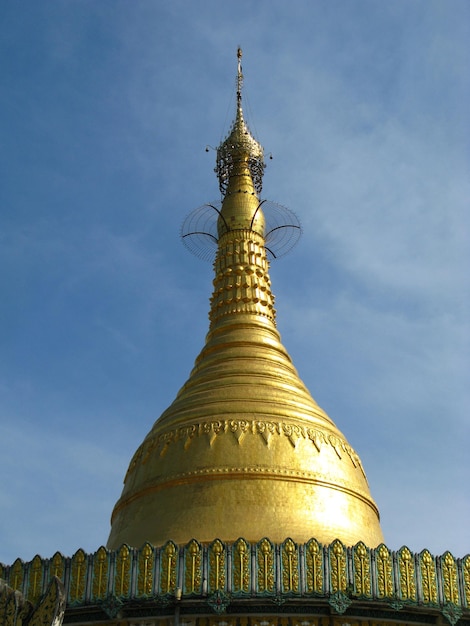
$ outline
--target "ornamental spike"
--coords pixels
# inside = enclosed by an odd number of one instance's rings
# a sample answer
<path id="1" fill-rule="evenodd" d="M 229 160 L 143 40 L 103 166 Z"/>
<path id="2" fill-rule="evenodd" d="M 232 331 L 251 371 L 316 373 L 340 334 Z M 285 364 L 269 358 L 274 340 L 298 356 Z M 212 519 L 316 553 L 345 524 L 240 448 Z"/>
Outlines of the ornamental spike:
<path id="1" fill-rule="evenodd" d="M 255 192 L 259 196 L 262 189 L 262 181 L 265 165 L 263 148 L 253 136 L 244 119 L 242 105 L 242 95 L 243 77 L 241 65 L 242 51 L 239 47 L 237 53 L 238 62 L 237 69 L 237 107 L 235 120 L 226 139 L 220 145 L 217 149 L 216 167 L 215 171 L 218 177 L 220 190 L 223 198 L 227 195 L 230 181 L 236 165 L 245 161 L 252 179 Z"/>

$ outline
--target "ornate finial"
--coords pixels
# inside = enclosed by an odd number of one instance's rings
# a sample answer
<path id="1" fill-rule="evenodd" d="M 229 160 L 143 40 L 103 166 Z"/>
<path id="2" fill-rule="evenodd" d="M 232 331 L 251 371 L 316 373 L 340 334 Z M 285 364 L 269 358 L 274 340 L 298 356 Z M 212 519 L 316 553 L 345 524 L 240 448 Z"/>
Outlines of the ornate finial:
<path id="1" fill-rule="evenodd" d="M 241 109 L 242 96 L 243 76 L 241 63 L 242 55 L 242 51 L 241 47 L 238 47 L 237 52 L 238 63 L 237 78 L 237 109 Z"/>
<path id="2" fill-rule="evenodd" d="M 242 93 L 243 77 L 241 65 L 242 51 L 240 46 L 237 51 L 238 66 L 237 71 L 237 106 L 236 117 L 228 136 L 217 149 L 217 158 L 215 170 L 219 179 L 219 186 L 223 197 L 227 192 L 230 178 L 234 170 L 234 165 L 243 162 L 247 164 L 253 183 L 255 191 L 259 195 L 262 188 L 262 178 L 265 166 L 263 148 L 252 135 L 243 117 L 242 104 Z"/>
<path id="3" fill-rule="evenodd" d="M 231 230 L 248 230 L 263 235 L 266 253 L 271 260 L 284 255 L 294 246 L 301 234 L 301 227 L 298 219 L 294 213 L 285 207 L 269 201 L 258 199 L 262 189 L 262 179 L 265 167 L 263 148 L 251 134 L 243 117 L 242 102 L 243 75 L 241 66 L 242 50 L 238 46 L 237 53 L 238 64 L 237 71 L 237 103 L 236 116 L 227 138 L 217 147 L 216 173 L 218 177 L 222 199 L 202 206 L 191 212 L 183 223 L 181 234 L 183 242 L 192 253 L 202 259 L 213 260 L 221 235 Z"/>

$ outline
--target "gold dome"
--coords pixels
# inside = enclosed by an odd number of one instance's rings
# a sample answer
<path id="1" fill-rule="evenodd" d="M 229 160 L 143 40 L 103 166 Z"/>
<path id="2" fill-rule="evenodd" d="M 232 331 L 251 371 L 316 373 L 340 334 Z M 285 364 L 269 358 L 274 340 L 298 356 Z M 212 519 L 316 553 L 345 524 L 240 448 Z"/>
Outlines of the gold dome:
<path id="1" fill-rule="evenodd" d="M 203 348 L 188 379 L 171 405 L 155 423 L 132 459 L 124 483 L 123 492 L 113 511 L 108 548 L 115 549 L 123 543 L 139 548 L 145 541 L 160 545 L 170 539 L 182 545 L 193 538 L 205 542 L 218 538 L 225 542 L 241 537 L 254 542 L 266 536 L 278 543 L 289 537 L 300 543 L 314 537 L 325 545 L 337 538 L 349 546 L 361 541 L 373 548 L 383 541 L 378 510 L 371 497 L 361 460 L 330 418 L 316 403 L 299 377 L 276 329 L 274 303 L 264 240 L 264 217 L 257 193 L 262 181 L 255 178 L 264 168 L 262 148 L 251 136 L 243 120 L 241 104 L 241 55 L 239 51 L 237 116 L 229 136 L 218 150 L 217 173 L 225 194 L 218 222 L 218 244 L 210 312 L 210 328 Z"/>

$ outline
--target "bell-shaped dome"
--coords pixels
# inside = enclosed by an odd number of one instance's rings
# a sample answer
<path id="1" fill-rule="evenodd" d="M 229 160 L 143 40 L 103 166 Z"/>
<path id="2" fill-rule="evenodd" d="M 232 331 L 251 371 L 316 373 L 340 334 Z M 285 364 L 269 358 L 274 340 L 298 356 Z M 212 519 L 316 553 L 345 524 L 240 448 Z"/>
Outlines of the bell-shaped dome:
<path id="1" fill-rule="evenodd" d="M 313 537 L 325 544 L 338 538 L 349 546 L 361 541 L 373 548 L 383 541 L 378 510 L 370 494 L 364 470 L 359 457 L 327 414 L 318 406 L 301 380 L 281 340 L 275 324 L 275 311 L 264 238 L 264 218 L 255 183 L 256 171 L 250 166 L 262 157 L 262 150 L 255 140 L 235 141 L 244 125 L 239 94 L 236 120 L 231 133 L 218 152 L 217 175 L 224 177 L 224 196 L 218 224 L 218 243 L 210 311 L 210 328 L 203 348 L 188 379 L 171 405 L 155 423 L 132 459 L 125 480 L 123 492 L 114 509 L 108 547 L 114 549 L 125 543 L 138 548 L 146 541 L 161 545 L 170 539 L 182 544 L 194 538 L 205 543 L 217 538 L 227 542 L 242 537 L 252 542 L 266 536 L 278 543 L 289 537 L 300 543 Z M 242 84 L 239 52 L 238 93 Z M 219 163 L 220 153 L 231 155 L 223 158 L 223 168 Z"/>

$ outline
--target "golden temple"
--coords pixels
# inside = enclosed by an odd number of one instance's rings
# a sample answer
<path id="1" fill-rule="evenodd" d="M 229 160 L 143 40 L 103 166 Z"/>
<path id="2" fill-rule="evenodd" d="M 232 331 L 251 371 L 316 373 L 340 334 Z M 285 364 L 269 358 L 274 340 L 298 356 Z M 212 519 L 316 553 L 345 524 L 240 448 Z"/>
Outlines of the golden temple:
<path id="1" fill-rule="evenodd" d="M 299 377 L 277 330 L 269 270 L 267 205 L 260 197 L 264 164 L 263 148 L 253 137 L 245 121 L 242 106 L 241 49 L 238 53 L 236 118 L 227 137 L 218 148 L 216 170 L 222 195 L 221 209 L 214 206 L 216 250 L 209 333 L 189 377 L 170 406 L 155 423 L 130 462 L 121 496 L 114 508 L 108 544 L 90 555 L 79 549 L 71 558 L 61 554 L 0 566 L 0 626 L 58 626 L 63 623 L 111 626 L 352 626 L 433 625 L 470 626 L 470 555 L 456 559 L 450 552 L 434 557 L 427 549 L 416 555 L 405 546 L 395 552 L 384 546 L 378 510 L 370 494 L 361 460 L 329 416 L 319 407 Z"/>

